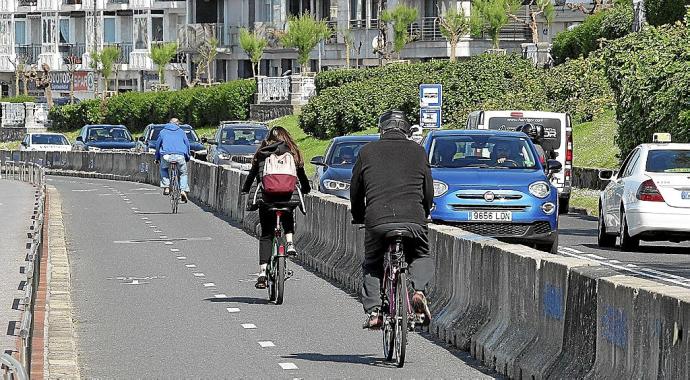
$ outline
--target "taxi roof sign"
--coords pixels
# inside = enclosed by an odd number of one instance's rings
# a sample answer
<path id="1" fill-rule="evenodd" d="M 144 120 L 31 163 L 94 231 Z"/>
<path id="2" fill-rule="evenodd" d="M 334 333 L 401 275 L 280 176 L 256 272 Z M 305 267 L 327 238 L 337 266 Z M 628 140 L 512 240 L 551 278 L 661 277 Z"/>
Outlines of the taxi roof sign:
<path id="1" fill-rule="evenodd" d="M 653 136 L 653 142 L 656 143 L 669 143 L 672 141 L 670 133 L 654 133 Z"/>

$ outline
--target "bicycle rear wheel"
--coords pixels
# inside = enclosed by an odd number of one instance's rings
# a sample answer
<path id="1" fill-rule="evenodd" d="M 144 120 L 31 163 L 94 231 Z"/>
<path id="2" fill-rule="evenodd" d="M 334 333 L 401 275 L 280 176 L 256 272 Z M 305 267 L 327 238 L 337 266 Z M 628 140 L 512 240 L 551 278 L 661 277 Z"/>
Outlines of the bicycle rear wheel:
<path id="1" fill-rule="evenodd" d="M 277 256 L 276 275 L 276 301 L 275 301 L 277 305 L 281 305 L 283 303 L 284 295 L 284 288 L 286 269 L 286 256 Z"/>
<path id="2" fill-rule="evenodd" d="M 409 313 L 407 295 L 407 274 L 404 272 L 400 272 L 397 279 L 395 298 L 396 310 L 395 339 L 396 363 L 398 367 L 403 367 L 405 359 L 406 351 Z"/>
<path id="3" fill-rule="evenodd" d="M 178 174 L 176 165 L 171 165 L 170 172 L 170 183 L 171 191 L 170 189 L 171 199 L 171 205 L 172 213 L 177 214 L 180 197 L 180 189 L 179 185 Z"/>
<path id="4" fill-rule="evenodd" d="M 382 306 L 381 312 L 383 319 L 383 341 L 384 357 L 386 361 L 392 361 L 395 350 L 395 303 L 391 301 L 395 290 L 392 285 L 392 281 L 389 281 L 388 276 L 387 269 L 384 275 L 384 297 L 386 297 L 385 303 Z"/>
<path id="5" fill-rule="evenodd" d="M 269 301 L 276 301 L 276 263 L 277 253 L 278 247 L 274 240 L 272 255 L 268 264 L 267 273 L 268 281 L 268 285 L 267 287 L 269 295 Z"/>

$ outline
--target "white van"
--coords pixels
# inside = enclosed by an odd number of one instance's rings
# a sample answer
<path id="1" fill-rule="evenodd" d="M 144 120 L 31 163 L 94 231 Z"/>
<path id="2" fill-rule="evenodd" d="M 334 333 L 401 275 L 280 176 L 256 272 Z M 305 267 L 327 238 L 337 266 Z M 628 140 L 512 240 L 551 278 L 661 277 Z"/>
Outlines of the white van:
<path id="1" fill-rule="evenodd" d="M 473 129 L 516 130 L 516 128 L 528 123 L 535 125 L 542 125 L 544 129 L 544 141 L 542 145 L 546 154 L 546 159 L 556 159 L 562 163 L 563 170 L 553 175 L 552 182 L 559 192 L 559 213 L 568 213 L 572 182 L 573 140 L 571 118 L 567 113 L 559 113 L 536 111 L 473 111 L 468 117 L 466 128 Z"/>

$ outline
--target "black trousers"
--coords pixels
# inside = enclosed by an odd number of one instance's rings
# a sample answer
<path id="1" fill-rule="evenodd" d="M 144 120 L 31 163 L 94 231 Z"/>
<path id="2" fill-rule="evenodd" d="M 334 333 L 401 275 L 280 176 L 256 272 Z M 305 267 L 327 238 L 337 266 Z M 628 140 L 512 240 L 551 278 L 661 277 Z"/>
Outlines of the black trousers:
<path id="1" fill-rule="evenodd" d="M 265 205 L 261 205 L 259 208 L 259 214 L 261 229 L 261 235 L 259 239 L 259 264 L 267 264 L 270 260 L 272 252 L 272 241 L 277 221 L 275 211 L 269 211 L 269 207 Z M 281 216 L 281 225 L 285 234 L 294 233 L 294 216 L 293 212 L 284 211 Z"/>
<path id="2" fill-rule="evenodd" d="M 415 238 L 403 240 L 405 255 L 412 285 L 415 290 L 424 292 L 434 273 L 434 263 L 429 253 L 428 230 L 427 226 L 411 223 L 388 223 L 365 229 L 365 258 L 362 266 L 363 272 L 362 304 L 365 312 L 369 313 L 381 307 L 381 291 L 384 267 L 384 258 L 387 247 L 384 239 L 387 232 L 400 229 L 410 231 Z"/>

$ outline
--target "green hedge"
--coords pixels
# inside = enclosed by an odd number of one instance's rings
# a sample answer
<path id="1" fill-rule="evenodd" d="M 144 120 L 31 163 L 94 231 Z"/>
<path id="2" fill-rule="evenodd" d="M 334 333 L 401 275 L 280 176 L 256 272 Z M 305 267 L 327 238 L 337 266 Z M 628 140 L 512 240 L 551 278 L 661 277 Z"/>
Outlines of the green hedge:
<path id="1" fill-rule="evenodd" d="M 690 0 L 645 0 L 646 19 L 649 24 L 657 26 L 667 24 L 671 24 L 677 21 L 681 21 L 686 12 L 685 7 L 686 5 L 690 5 Z"/>
<path id="2" fill-rule="evenodd" d="M 183 122 L 196 126 L 217 126 L 221 120 L 246 119 L 249 113 L 249 107 L 257 87 L 253 80 L 238 80 L 211 87 L 198 87 L 176 91 L 154 92 L 133 92 L 112 97 L 101 108 L 98 100 L 83 102 L 77 105 L 51 109 L 51 118 L 56 129 L 67 130 L 77 128 L 88 123 L 103 122 L 109 124 L 123 124 L 134 132 L 143 130 L 149 123 L 163 123 L 176 116 Z"/>
<path id="3" fill-rule="evenodd" d="M 0 98 L 0 102 L 18 103 L 31 102 L 35 102 L 35 97 L 32 96 L 18 95 L 19 96 L 5 97 Z"/>
<path id="4" fill-rule="evenodd" d="M 623 157 L 629 153 L 638 144 L 651 141 L 653 132 L 670 132 L 675 142 L 690 142 L 690 43 L 690 29 L 684 25 L 677 24 L 658 27 L 648 27 L 641 32 L 623 38 L 613 42 L 602 51 L 607 76 L 614 94 L 617 105 L 617 116 L 619 123 L 619 130 L 617 142 Z"/>
<path id="5" fill-rule="evenodd" d="M 583 23 L 571 30 L 566 30 L 558 33 L 554 39 L 552 47 L 552 54 L 556 64 L 564 63 L 567 59 L 571 59 L 581 57 L 586 57 L 592 52 L 599 49 L 600 44 L 599 39 L 613 40 L 625 36 L 631 32 L 634 17 L 632 5 L 628 3 L 621 3 L 612 8 L 598 12 L 586 18 Z"/>

